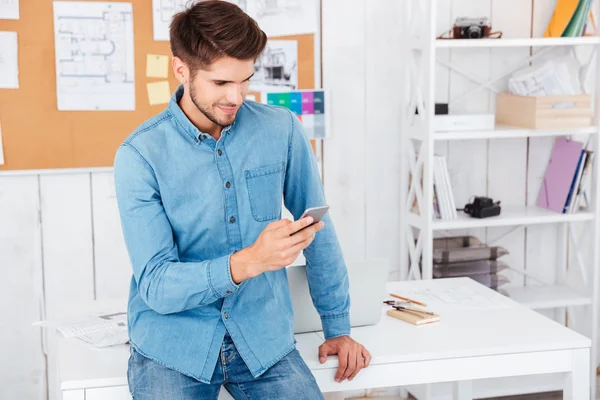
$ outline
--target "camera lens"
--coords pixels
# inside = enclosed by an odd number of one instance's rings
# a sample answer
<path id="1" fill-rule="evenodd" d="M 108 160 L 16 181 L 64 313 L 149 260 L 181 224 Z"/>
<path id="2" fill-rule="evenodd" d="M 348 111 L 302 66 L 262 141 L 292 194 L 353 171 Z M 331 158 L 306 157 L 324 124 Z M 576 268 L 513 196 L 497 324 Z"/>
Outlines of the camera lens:
<path id="1" fill-rule="evenodd" d="M 482 34 L 482 28 L 476 25 L 473 25 L 468 28 L 467 33 L 468 38 L 474 39 L 477 38 L 481 38 Z"/>

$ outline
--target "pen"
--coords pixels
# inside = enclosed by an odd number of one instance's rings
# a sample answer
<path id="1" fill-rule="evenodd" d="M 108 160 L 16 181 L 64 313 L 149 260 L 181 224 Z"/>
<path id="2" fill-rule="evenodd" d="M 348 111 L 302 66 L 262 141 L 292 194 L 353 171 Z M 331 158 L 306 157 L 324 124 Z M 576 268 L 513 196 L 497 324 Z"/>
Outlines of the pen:
<path id="1" fill-rule="evenodd" d="M 413 303 L 419 305 L 423 307 L 426 307 L 426 304 L 420 302 L 407 298 L 391 293 L 390 292 L 390 296 Z"/>
<path id="2" fill-rule="evenodd" d="M 404 307 L 402 306 L 394 306 L 395 309 L 414 313 L 417 313 L 421 315 L 428 315 L 433 316 L 436 314 L 435 313 L 417 309 Z"/>

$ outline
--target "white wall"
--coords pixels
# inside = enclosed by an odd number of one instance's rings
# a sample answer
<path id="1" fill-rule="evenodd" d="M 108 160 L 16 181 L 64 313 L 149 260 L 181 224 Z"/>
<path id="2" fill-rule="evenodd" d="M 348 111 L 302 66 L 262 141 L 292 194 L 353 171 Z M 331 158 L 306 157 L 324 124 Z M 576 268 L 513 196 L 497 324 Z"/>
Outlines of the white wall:
<path id="1" fill-rule="evenodd" d="M 124 297 L 127 292 L 130 270 L 119 224 L 111 171 L 89 173 L 0 175 L 0 266 L 4 278 L 0 283 L 0 302 L 3 312 L 0 329 L 0 399 L 45 399 L 47 390 L 54 393 L 53 367 L 46 364 L 44 351 L 53 351 L 52 340 L 43 341 L 40 330 L 31 327 L 31 322 L 53 314 L 61 302 Z M 398 216 L 403 201 L 400 196 L 400 100 L 402 59 L 400 51 L 402 0 L 325 0 L 323 4 L 323 84 L 332 91 L 333 135 L 324 145 L 325 188 L 331 212 L 347 260 L 385 256 L 391 259 L 390 279 L 398 279 L 400 267 L 400 230 Z M 512 140 L 441 143 L 435 150 L 447 156 L 458 205 L 463 204 L 472 194 L 486 194 L 502 200 L 503 204 L 532 204 L 548 158 L 551 140 Z M 438 33 L 447 28 L 457 15 L 491 15 L 493 27 L 504 31 L 504 37 L 527 37 L 532 29 L 535 36 L 541 35 L 554 5 L 553 1 L 536 1 L 534 10 L 531 2 L 519 0 L 438 0 Z M 559 231 L 553 225 L 515 231 L 495 242 L 509 248 L 508 262 L 553 280 L 556 255 L 546 251 L 541 240 L 556 240 Z M 482 50 L 468 53 L 462 50 L 447 51 L 442 57 L 482 78 L 494 76 L 530 50 Z M 436 101 L 445 101 L 454 98 L 473 85 L 463 77 L 438 67 Z M 465 101 L 451 104 L 452 111 L 485 111 L 493 108 L 493 97 L 487 91 L 479 91 Z M 504 228 L 472 232 L 491 242 L 509 230 Z M 519 275 L 510 274 L 515 285 L 523 282 Z"/>

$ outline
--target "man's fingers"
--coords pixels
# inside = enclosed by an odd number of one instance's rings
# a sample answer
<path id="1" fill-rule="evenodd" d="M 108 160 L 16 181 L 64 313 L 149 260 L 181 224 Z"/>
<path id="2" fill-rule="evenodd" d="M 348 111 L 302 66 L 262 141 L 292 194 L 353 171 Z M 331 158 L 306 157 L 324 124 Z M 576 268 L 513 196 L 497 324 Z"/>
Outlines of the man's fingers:
<path id="1" fill-rule="evenodd" d="M 294 245 L 289 249 L 287 251 L 288 254 L 296 254 L 298 253 L 310 245 L 314 239 L 314 235 L 312 235 L 312 236 Z"/>
<path id="2" fill-rule="evenodd" d="M 283 229 L 285 235 L 289 236 L 295 233 L 301 229 L 306 227 L 310 225 L 314 222 L 313 218 L 311 216 L 307 216 L 309 217 L 302 218 L 290 224 Z"/>
<path id="3" fill-rule="evenodd" d="M 294 244 L 299 243 L 315 235 L 324 226 L 324 222 L 321 221 L 305 228 L 300 232 L 298 232 L 289 238 L 291 243 Z"/>
<path id="4" fill-rule="evenodd" d="M 319 348 L 319 359 L 321 364 L 324 364 L 322 363 L 326 362 L 328 354 L 328 349 L 326 346 L 322 345 Z"/>
<path id="5" fill-rule="evenodd" d="M 345 372 L 348 365 L 348 354 L 347 350 L 341 350 L 338 354 L 338 358 L 339 362 L 338 368 L 334 378 L 337 382 L 341 382 L 343 380 L 341 379 Z"/>
<path id="6" fill-rule="evenodd" d="M 348 380 L 351 381 L 355 378 L 359 371 L 365 367 L 365 361 L 362 355 L 362 352 L 359 350 L 356 357 L 356 368 L 354 372 L 348 377 Z"/>
<path id="7" fill-rule="evenodd" d="M 362 356 L 364 357 L 365 361 L 365 367 L 367 367 L 370 365 L 371 359 L 371 355 L 367 349 L 363 346 L 362 349 Z"/>
<path id="8" fill-rule="evenodd" d="M 343 375 L 341 381 L 343 381 L 346 379 L 356 371 L 357 361 L 357 350 L 352 347 L 351 347 L 349 352 L 348 353 L 348 364 L 346 370 Z"/>
<path id="9" fill-rule="evenodd" d="M 281 228 L 288 225 L 292 223 L 293 222 L 288 219 L 282 219 L 268 224 L 265 228 L 264 231 L 267 231 Z"/>

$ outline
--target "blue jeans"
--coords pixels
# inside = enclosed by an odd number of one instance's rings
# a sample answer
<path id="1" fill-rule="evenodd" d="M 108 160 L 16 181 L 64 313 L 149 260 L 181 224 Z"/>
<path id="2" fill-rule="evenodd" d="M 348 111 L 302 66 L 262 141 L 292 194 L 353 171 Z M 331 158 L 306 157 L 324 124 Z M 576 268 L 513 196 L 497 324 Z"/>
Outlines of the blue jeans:
<path id="1" fill-rule="evenodd" d="M 129 389 L 134 400 L 182 400 L 217 399 L 221 385 L 236 399 L 254 399 L 267 400 L 272 399 L 283 400 L 288 399 L 298 400 L 302 399 L 311 400 L 324 399 L 312 374 L 297 350 L 292 351 L 258 378 L 254 378 L 240 356 L 230 336 L 226 333 L 221 349 L 221 353 L 211 380 L 211 384 L 205 384 L 195 379 L 161 365 L 143 356 L 132 347 L 128 368 Z"/>

